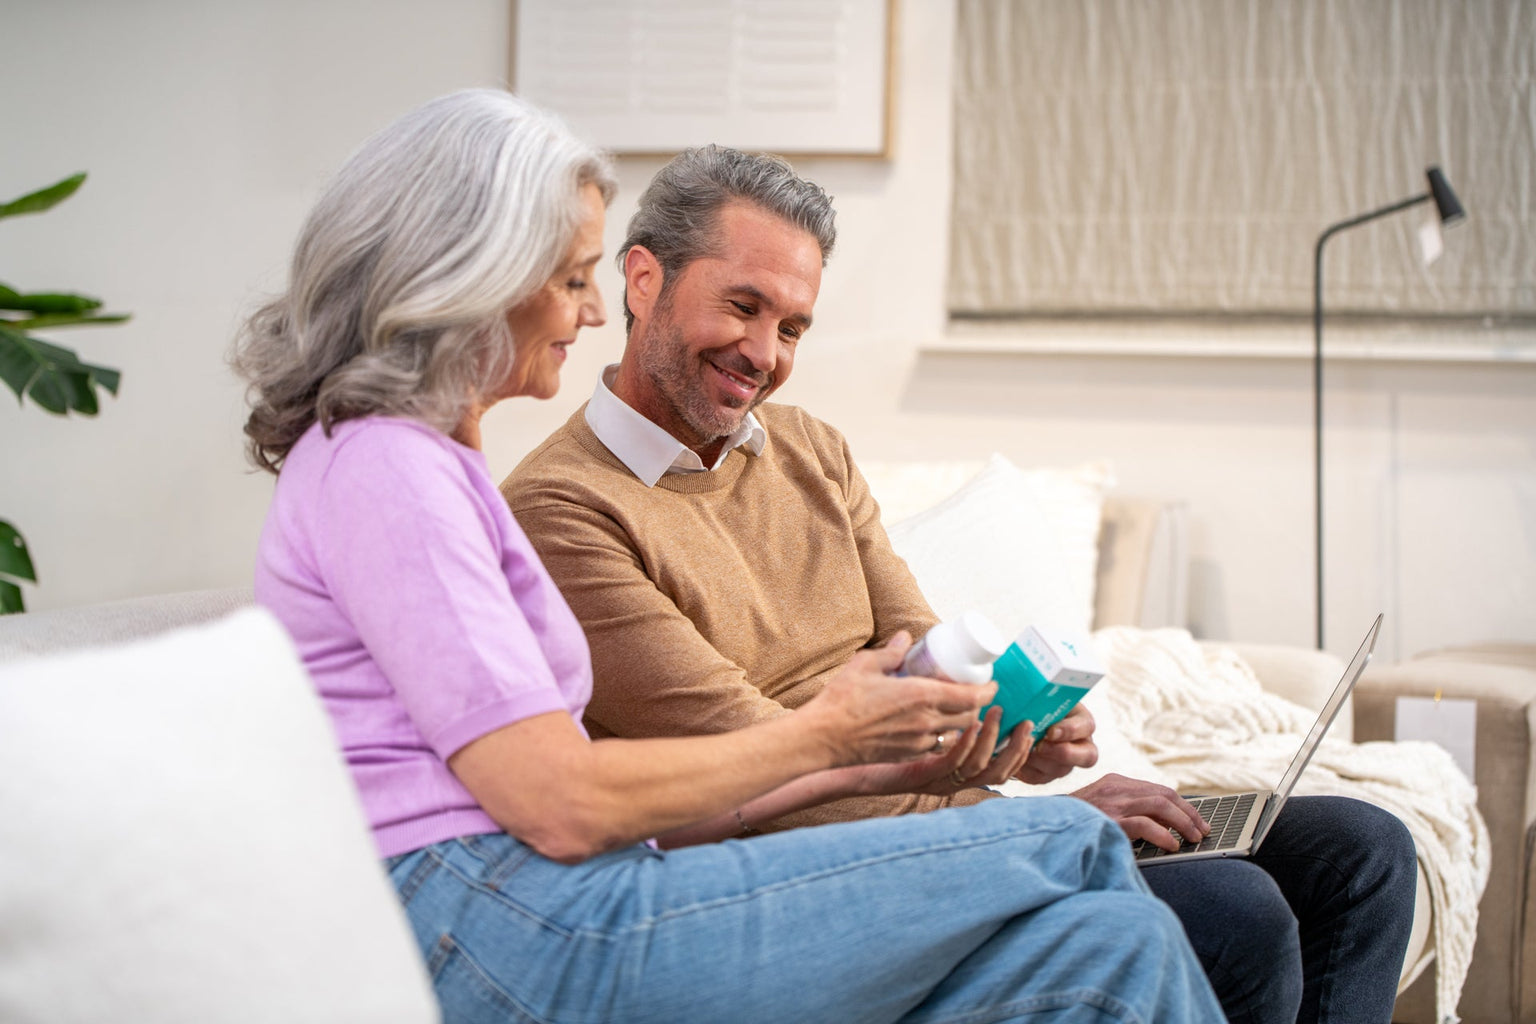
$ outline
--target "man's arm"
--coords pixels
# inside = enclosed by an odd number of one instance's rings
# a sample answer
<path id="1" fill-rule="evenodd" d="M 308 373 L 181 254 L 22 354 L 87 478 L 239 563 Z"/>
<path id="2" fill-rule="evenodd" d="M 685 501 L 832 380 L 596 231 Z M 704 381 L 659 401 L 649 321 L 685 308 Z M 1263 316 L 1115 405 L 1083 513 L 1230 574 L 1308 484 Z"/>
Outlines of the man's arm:
<path id="1" fill-rule="evenodd" d="M 899 630 L 907 630 L 915 640 L 922 637 L 939 620 L 924 596 L 905 561 L 895 552 L 880 517 L 878 506 L 862 474 L 858 469 L 844 439 L 841 452 L 847 461 L 847 496 L 849 517 L 854 530 L 875 623 L 874 643 L 882 643 Z"/>

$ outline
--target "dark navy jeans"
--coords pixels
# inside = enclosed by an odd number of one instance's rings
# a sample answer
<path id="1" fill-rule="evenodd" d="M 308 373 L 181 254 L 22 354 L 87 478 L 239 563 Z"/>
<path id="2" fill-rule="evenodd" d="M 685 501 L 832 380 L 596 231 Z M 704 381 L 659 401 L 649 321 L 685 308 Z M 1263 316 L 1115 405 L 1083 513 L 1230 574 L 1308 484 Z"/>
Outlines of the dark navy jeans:
<path id="1" fill-rule="evenodd" d="M 1415 848 L 1409 832 L 1395 816 L 1368 803 L 1341 797 L 1302 797 L 1289 800 L 1258 854 L 1249 859 L 1209 860 L 1144 868 L 1149 887 L 1177 913 L 1232 1024 L 1289 1024 L 1293 1021 L 1362 1024 L 1389 1022 L 1412 923 L 1416 883 Z"/>

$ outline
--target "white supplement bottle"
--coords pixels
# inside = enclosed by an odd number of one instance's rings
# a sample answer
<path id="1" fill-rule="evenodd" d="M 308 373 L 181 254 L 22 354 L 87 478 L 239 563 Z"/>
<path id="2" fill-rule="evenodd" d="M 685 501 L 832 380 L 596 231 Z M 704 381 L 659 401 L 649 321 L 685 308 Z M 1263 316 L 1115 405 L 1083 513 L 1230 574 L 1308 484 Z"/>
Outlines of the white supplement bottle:
<path id="1" fill-rule="evenodd" d="M 898 675 L 920 675 L 976 684 L 983 684 L 991 680 L 993 662 L 1008 648 L 1008 641 L 988 618 L 975 611 L 967 611 L 956 620 L 939 623 L 909 649 Z"/>

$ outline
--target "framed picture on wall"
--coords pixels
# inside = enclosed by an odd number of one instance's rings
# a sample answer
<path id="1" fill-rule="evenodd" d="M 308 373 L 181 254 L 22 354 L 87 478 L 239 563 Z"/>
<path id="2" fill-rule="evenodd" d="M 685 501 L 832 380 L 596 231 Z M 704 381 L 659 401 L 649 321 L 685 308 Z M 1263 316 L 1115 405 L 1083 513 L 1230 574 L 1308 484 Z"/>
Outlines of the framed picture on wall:
<path id="1" fill-rule="evenodd" d="M 615 153 L 669 155 L 687 147 L 710 142 L 789 155 L 888 156 L 891 127 L 892 38 L 895 0 L 514 0 L 511 78 L 519 95 L 562 114 L 580 134 Z"/>

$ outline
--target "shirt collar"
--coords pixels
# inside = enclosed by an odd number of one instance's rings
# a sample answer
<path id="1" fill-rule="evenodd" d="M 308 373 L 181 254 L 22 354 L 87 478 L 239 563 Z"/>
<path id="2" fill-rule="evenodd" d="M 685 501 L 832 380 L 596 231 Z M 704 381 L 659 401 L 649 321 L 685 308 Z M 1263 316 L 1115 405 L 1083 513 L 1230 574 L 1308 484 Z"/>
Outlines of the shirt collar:
<path id="1" fill-rule="evenodd" d="M 640 480 L 649 487 L 668 474 L 705 472 L 718 468 L 733 448 L 742 447 L 754 456 L 761 454 L 766 442 L 765 430 L 753 414 L 748 412 L 741 425 L 728 436 L 715 463 L 706 467 L 696 454 L 656 424 L 619 399 L 610 389 L 619 364 L 610 364 L 601 374 L 585 412 L 586 422 L 601 442 Z"/>

